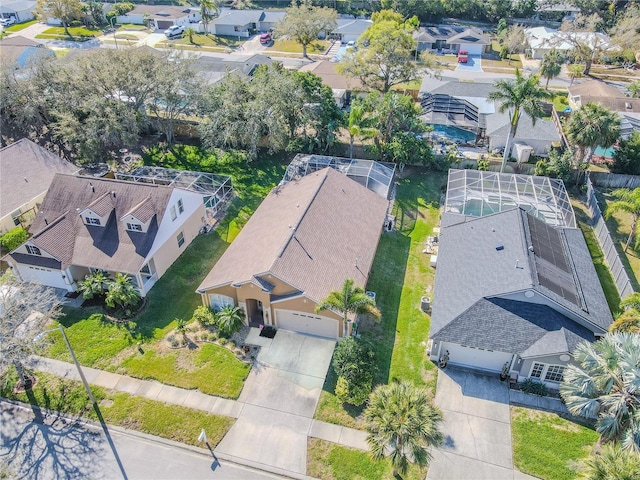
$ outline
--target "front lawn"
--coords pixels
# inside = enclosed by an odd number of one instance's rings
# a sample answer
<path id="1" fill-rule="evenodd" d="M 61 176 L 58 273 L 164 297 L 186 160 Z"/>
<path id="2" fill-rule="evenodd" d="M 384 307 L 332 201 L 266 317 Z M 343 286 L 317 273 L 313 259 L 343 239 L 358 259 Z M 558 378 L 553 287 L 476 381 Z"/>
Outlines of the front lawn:
<path id="1" fill-rule="evenodd" d="M 189 349 L 166 351 L 160 342 L 175 326 L 174 318 L 189 319 L 202 300 L 195 290 L 269 191 L 280 181 L 286 168 L 286 161 L 281 157 L 266 157 L 249 164 L 241 156 L 210 152 L 194 146 L 176 146 L 167 153 L 155 148 L 144 156 L 145 164 L 231 175 L 237 196 L 228 208 L 226 217 L 212 233 L 198 236 L 149 292 L 142 312 L 127 325 L 117 325 L 102 320 L 99 308 L 64 309 L 65 316 L 59 320 L 67 328 L 66 332 L 82 364 L 88 366 L 144 378 L 151 378 L 185 388 L 197 388 L 205 393 L 233 398 L 238 396 L 250 367 L 237 359 L 227 349 L 211 345 L 201 345 L 194 350 Z M 50 336 L 53 342 L 46 352 L 49 357 L 71 361 L 60 334 L 55 333 Z M 137 342 L 142 342 L 143 355 L 138 351 Z"/>
<path id="2" fill-rule="evenodd" d="M 221 50 L 240 47 L 247 39 L 238 40 L 238 37 L 207 35 L 197 33 L 193 35 L 193 42 L 190 41 L 188 36 L 184 35 L 183 37 L 169 40 L 164 40 L 161 42 L 162 46 L 167 47 L 173 46 L 176 47 L 205 47 Z"/>
<path id="3" fill-rule="evenodd" d="M 422 252 L 426 238 L 439 220 L 439 209 L 440 189 L 446 178 L 443 174 L 427 171 L 421 168 L 408 167 L 399 182 L 393 213 L 396 217 L 396 232 L 382 234 L 367 287 L 378 294 L 376 299 L 382 314 L 382 324 L 364 324 L 360 330 L 363 339 L 373 342 L 376 353 L 377 373 L 375 383 L 384 384 L 395 378 L 409 381 L 424 386 L 434 393 L 437 370 L 425 354 L 425 345 L 429 331 L 430 317 L 419 309 L 421 297 L 432 288 L 435 271 L 429 266 L 430 256 Z M 336 376 L 330 367 L 315 415 L 316 419 L 355 428 L 362 428 L 360 417 L 363 408 L 344 407 L 334 395 Z"/>
<path id="4" fill-rule="evenodd" d="M 276 39 L 273 44 L 267 47 L 266 52 L 274 52 L 297 53 L 302 54 L 302 45 L 293 40 Z M 329 48 L 330 42 L 321 40 L 318 40 L 307 46 L 307 54 L 324 54 L 327 50 Z"/>
<path id="5" fill-rule="evenodd" d="M 15 24 L 10 26 L 4 27 L 3 31 L 6 32 L 17 32 L 37 23 L 38 23 L 38 19 L 35 19 L 21 23 Z"/>
<path id="6" fill-rule="evenodd" d="M 387 461 L 373 461 L 370 457 L 368 452 L 341 446 L 319 439 L 309 438 L 307 454 L 307 475 L 323 480 L 394 480 L 391 463 Z M 411 464 L 406 476 L 401 477 L 405 480 L 423 480 L 426 475 L 426 469 L 421 469 Z"/>
<path id="7" fill-rule="evenodd" d="M 189 408 L 167 404 L 119 392 L 107 391 L 99 387 L 92 386 L 92 392 L 99 405 L 100 412 L 106 423 L 120 426 L 163 437 L 177 442 L 200 446 L 197 440 L 200 431 L 204 428 L 211 446 L 216 446 L 234 423 L 234 419 L 215 415 Z M 98 416 L 93 409 L 81 382 L 64 379 L 43 373 L 36 373 L 37 383 L 30 392 L 17 394 L 13 392 L 13 386 L 17 377 L 12 370 L 7 381 L 0 377 L 0 393 L 2 397 L 29 403 L 71 415 L 98 420 Z"/>
<path id="8" fill-rule="evenodd" d="M 514 464 L 518 470 L 545 480 L 571 480 L 577 478 L 577 473 L 582 463 L 590 454 L 599 436 L 593 429 L 568 420 L 552 413 L 518 407 L 511 407 L 511 421 Z"/>
<path id="9" fill-rule="evenodd" d="M 63 27 L 52 27 L 37 35 L 36 38 L 47 39 L 72 40 L 73 41 L 85 41 L 91 38 L 101 36 L 104 32 L 98 28 L 74 27 L 68 27 L 69 34 L 68 36 Z"/>

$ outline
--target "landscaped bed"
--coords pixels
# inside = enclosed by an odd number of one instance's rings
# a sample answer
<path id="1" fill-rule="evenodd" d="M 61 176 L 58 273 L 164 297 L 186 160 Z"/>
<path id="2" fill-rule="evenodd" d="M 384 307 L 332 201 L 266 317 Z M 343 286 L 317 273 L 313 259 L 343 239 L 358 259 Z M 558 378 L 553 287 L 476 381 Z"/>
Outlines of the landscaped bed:
<path id="1" fill-rule="evenodd" d="M 376 353 L 377 373 L 374 383 L 385 384 L 395 378 L 423 385 L 434 393 L 437 370 L 425 354 L 425 343 L 428 337 L 430 317 L 419 309 L 421 297 L 432 289 L 435 272 L 429 265 L 430 256 L 422 253 L 426 237 L 430 235 L 439 218 L 440 187 L 445 183 L 445 175 L 420 168 L 413 169 L 408 167 L 399 183 L 393 213 L 396 217 L 396 232 L 382 234 L 366 290 L 377 292 L 376 302 L 382 313 L 382 321 L 380 325 L 367 322 L 360 327 L 362 339 L 372 342 Z M 362 428 L 361 414 L 364 409 L 341 404 L 334 394 L 337 379 L 331 366 L 315 414 L 316 419 L 355 428 Z"/>
<path id="2" fill-rule="evenodd" d="M 109 392 L 99 387 L 92 386 L 91 390 L 99 406 L 100 412 L 106 423 L 133 429 L 179 442 L 199 446 L 197 439 L 201 429 L 205 429 L 209 444 L 214 448 L 234 423 L 234 419 L 215 415 L 184 407 L 167 404 L 119 392 Z M 33 389 L 27 393 L 14 393 L 13 386 L 17 377 L 12 370 L 8 379 L 0 378 L 0 393 L 2 397 L 29 403 L 70 415 L 98 420 L 81 382 L 63 379 L 44 373 L 36 373 L 37 382 Z"/>
<path id="3" fill-rule="evenodd" d="M 571 480 L 577 478 L 577 473 L 583 462 L 590 454 L 598 438 L 598 434 L 591 428 L 563 418 L 556 414 L 519 407 L 511 407 L 511 422 L 514 464 L 518 470 L 545 480 Z"/>

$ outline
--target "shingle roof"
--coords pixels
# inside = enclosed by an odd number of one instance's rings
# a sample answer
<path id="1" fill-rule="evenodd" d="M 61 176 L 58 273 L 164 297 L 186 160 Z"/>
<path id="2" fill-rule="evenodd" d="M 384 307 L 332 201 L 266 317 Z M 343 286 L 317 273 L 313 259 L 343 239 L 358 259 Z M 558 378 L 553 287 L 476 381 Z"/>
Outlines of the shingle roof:
<path id="1" fill-rule="evenodd" d="M 543 119 L 537 119 L 535 126 L 529 115 L 521 114 L 517 131 L 515 137 L 515 141 L 525 141 L 529 139 L 536 140 L 544 140 L 554 142 L 560 142 L 560 137 L 558 132 L 552 121 Z M 510 117 L 508 113 L 500 113 L 496 107 L 496 112 L 485 116 L 486 132 L 487 136 L 507 137 L 510 127 Z"/>
<path id="2" fill-rule="evenodd" d="M 624 93 L 619 89 L 600 80 L 593 80 L 578 84 L 568 87 L 568 91 L 570 96 L 584 95 L 588 96 L 607 97 L 614 98 L 625 97 Z"/>
<path id="3" fill-rule="evenodd" d="M 336 68 L 336 64 L 325 60 L 321 60 L 304 65 L 298 71 L 305 72 L 311 72 L 317 75 L 321 78 L 323 83 L 333 89 L 354 90 L 362 90 L 364 88 L 359 78 L 349 76 L 338 73 Z"/>
<path id="4" fill-rule="evenodd" d="M 154 242 L 158 228 L 158 223 L 162 218 L 174 188 L 170 187 L 89 177 L 57 174 L 53 180 L 30 230 L 33 235 L 31 242 L 57 259 L 61 261 L 63 269 L 72 264 L 132 274 L 137 273 Z M 124 223 L 118 220 L 148 197 L 157 217 L 152 221 L 147 233 L 128 231 Z M 106 204 L 108 197 L 112 210 L 106 225 L 100 226 L 89 226 L 84 224 L 76 209 L 82 210 L 96 200 Z"/>
<path id="5" fill-rule="evenodd" d="M 47 190 L 56 173 L 77 173 L 79 168 L 27 139 L 22 139 L 0 150 L 0 218 L 10 214 L 23 205 Z"/>
<path id="6" fill-rule="evenodd" d="M 189 15 L 189 8 L 181 6 L 159 5 L 136 5 L 133 10 L 132 10 L 125 15 L 146 15 L 150 18 L 155 19 L 177 19 Z"/>
<path id="7" fill-rule="evenodd" d="M 366 31 L 373 23 L 371 20 L 365 19 L 338 19 L 336 28 L 331 32 L 333 33 L 345 35 L 360 35 Z"/>
<path id="8" fill-rule="evenodd" d="M 582 341 L 594 342 L 595 336 L 591 331 L 549 307 L 544 305 L 500 298 L 490 298 L 479 300 L 434 335 L 433 340 L 454 342 L 468 346 L 516 354 L 523 357 L 569 353 Z"/>
<path id="9" fill-rule="evenodd" d="M 220 13 L 219 17 L 213 20 L 212 23 L 223 25 L 242 26 L 252 23 L 256 23 L 260 22 L 264 14 L 263 10 L 223 10 Z"/>
<path id="10" fill-rule="evenodd" d="M 131 210 L 124 214 L 122 218 L 126 217 L 128 215 L 132 215 L 141 222 L 144 223 L 148 222 L 156 213 L 154 204 L 151 197 L 147 197 L 138 204 L 134 206 Z"/>
<path id="11" fill-rule="evenodd" d="M 449 43 L 456 44 L 466 43 L 487 45 L 490 44 L 490 38 L 484 34 L 481 30 L 472 28 L 457 26 L 442 26 L 421 27 L 414 35 L 414 39 L 420 42 L 433 43 L 437 40 L 445 40 Z"/>
<path id="12" fill-rule="evenodd" d="M 331 291 L 340 288 L 346 278 L 354 278 L 356 285 L 365 285 L 375 253 L 388 205 L 386 200 L 335 170 L 327 168 L 276 188 L 268 195 L 232 244 L 218 261 L 197 290 L 201 292 L 223 285 L 242 283 L 269 272 L 301 291 L 312 300 L 321 301 Z"/>
<path id="13" fill-rule="evenodd" d="M 559 227 L 566 242 L 566 250 L 571 268 L 584 304 L 577 305 L 539 284 L 539 278 L 534 259 L 539 252 L 531 252 L 527 249 L 531 244 L 527 223 L 527 214 L 519 208 L 483 217 L 466 217 L 444 213 L 439 243 L 437 272 L 435 281 L 433 311 L 431 319 L 431 334 L 435 335 L 480 299 L 504 295 L 527 290 L 534 290 L 570 312 L 595 330 L 605 331 L 613 321 L 581 230 Z M 505 248 L 496 250 L 498 244 Z"/>

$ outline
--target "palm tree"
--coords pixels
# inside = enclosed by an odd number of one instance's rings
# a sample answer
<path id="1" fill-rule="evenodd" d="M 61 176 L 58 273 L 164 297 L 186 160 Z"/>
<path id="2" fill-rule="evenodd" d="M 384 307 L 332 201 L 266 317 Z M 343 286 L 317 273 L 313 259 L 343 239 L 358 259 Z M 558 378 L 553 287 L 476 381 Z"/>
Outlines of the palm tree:
<path id="1" fill-rule="evenodd" d="M 568 86 L 572 86 L 573 83 L 576 78 L 582 78 L 583 74 L 584 67 L 582 65 L 576 64 L 571 64 L 567 66 L 567 74 L 571 80 L 570 85 Z"/>
<path id="2" fill-rule="evenodd" d="M 609 332 L 614 333 L 618 332 L 625 333 L 623 332 L 638 334 L 640 333 L 640 312 L 634 308 L 631 308 L 626 310 L 616 318 L 616 320 L 609 326 Z"/>
<path id="3" fill-rule="evenodd" d="M 489 99 L 495 102 L 500 101 L 499 111 L 503 113 L 508 110 L 511 112 L 511 126 L 505 146 L 501 171 L 503 173 L 510 154 L 511 146 L 517 132 L 518 123 L 522 112 L 528 115 L 531 119 L 534 125 L 537 119 L 545 115 L 541 104 L 541 100 L 550 98 L 550 94 L 543 88 L 539 84 L 539 78 L 537 74 L 524 77 L 517 68 L 515 80 L 500 80 L 496 82 L 494 86 L 495 90 L 489 94 Z"/>
<path id="4" fill-rule="evenodd" d="M 216 314 L 216 325 L 222 332 L 229 336 L 238 331 L 243 326 L 244 313 L 238 306 L 224 305 Z"/>
<path id="5" fill-rule="evenodd" d="M 185 30 L 184 35 L 186 35 L 189 41 L 189 43 L 194 44 L 193 37 L 197 33 L 195 29 L 191 27 L 190 27 Z"/>
<path id="6" fill-rule="evenodd" d="M 109 281 L 107 285 L 108 289 L 105 300 L 106 305 L 112 308 L 118 306 L 124 309 L 129 306 L 133 306 L 139 302 L 141 297 L 130 276 L 125 274 L 116 273 L 114 280 Z"/>
<path id="7" fill-rule="evenodd" d="M 344 336 L 348 335 L 347 326 L 349 321 L 348 314 L 365 315 L 377 319 L 381 319 L 381 313 L 377 308 L 373 299 L 367 295 L 362 287 L 358 286 L 354 286 L 354 279 L 346 279 L 344 283 L 341 291 L 333 291 L 328 294 L 327 298 L 316 307 L 315 311 L 318 313 L 328 309 L 333 310 L 343 315 L 343 326 Z"/>
<path id="8" fill-rule="evenodd" d="M 213 18 L 219 14 L 220 7 L 219 4 L 220 0 L 200 0 L 200 13 L 202 20 L 204 31 L 205 36 L 208 35 L 208 26 L 210 22 Z"/>
<path id="9" fill-rule="evenodd" d="M 632 190 L 628 189 L 616 189 L 610 194 L 617 200 L 608 205 L 605 215 L 606 218 L 610 218 L 615 212 L 622 211 L 632 214 L 632 221 L 629 234 L 624 251 L 627 252 L 633 238 L 635 238 L 635 243 L 634 248 L 637 248 L 640 243 L 640 239 L 637 234 L 637 226 L 640 215 L 640 188 L 636 188 Z M 625 299 L 625 302 L 630 302 L 622 305 L 634 305 L 636 298 L 631 299 Z"/>
<path id="10" fill-rule="evenodd" d="M 186 334 L 186 323 L 185 319 L 181 318 L 175 318 L 174 320 L 176 323 L 176 332 L 181 333 L 184 337 Z"/>
<path id="11" fill-rule="evenodd" d="M 597 418 L 595 426 L 602 442 L 620 442 L 623 448 L 640 452 L 640 390 L 637 385 L 640 374 L 640 335 L 625 333 L 608 333 L 605 337 L 594 343 L 586 342 L 580 343 L 574 351 L 574 358 L 578 365 L 572 364 L 566 367 L 563 381 L 560 387 L 560 392 L 570 413 L 576 415 Z"/>
<path id="12" fill-rule="evenodd" d="M 620 446 L 608 444 L 604 447 L 600 453 L 592 455 L 586 462 L 586 466 L 581 477 L 587 480 L 640 480 L 640 456 L 633 452 L 620 448 Z"/>
<path id="13" fill-rule="evenodd" d="M 636 81 L 636 82 L 629 84 L 627 87 L 629 94 L 632 98 L 640 98 L 640 81 Z"/>
<path id="14" fill-rule="evenodd" d="M 371 395 L 364 416 L 368 432 L 367 441 L 371 450 L 372 457 L 377 461 L 389 455 L 393 466 L 393 475 L 405 474 L 410 463 L 414 463 L 422 467 L 428 465 L 431 457 L 427 447 L 440 445 L 444 438 L 438 428 L 442 418 L 441 412 L 431 404 L 425 390 L 403 381 L 377 387 Z"/>
<path id="15" fill-rule="evenodd" d="M 550 79 L 557 77 L 561 72 L 562 66 L 564 59 L 561 53 L 555 49 L 552 49 L 542 58 L 539 74 L 546 79 L 545 89 L 548 89 Z"/>
<path id="16" fill-rule="evenodd" d="M 103 296 L 106 292 L 106 285 L 109 279 L 105 271 L 101 270 L 97 270 L 85 276 L 83 280 L 78 283 L 78 289 L 82 294 L 84 299 L 91 299 L 97 296 Z"/>
<path id="17" fill-rule="evenodd" d="M 371 119 L 367 115 L 367 111 L 364 102 L 356 100 L 352 104 L 349 114 L 347 127 L 349 131 L 350 139 L 350 158 L 353 158 L 353 154 L 354 140 L 356 136 L 361 136 L 365 138 L 373 136 L 376 134 L 377 130 L 370 126 Z"/>

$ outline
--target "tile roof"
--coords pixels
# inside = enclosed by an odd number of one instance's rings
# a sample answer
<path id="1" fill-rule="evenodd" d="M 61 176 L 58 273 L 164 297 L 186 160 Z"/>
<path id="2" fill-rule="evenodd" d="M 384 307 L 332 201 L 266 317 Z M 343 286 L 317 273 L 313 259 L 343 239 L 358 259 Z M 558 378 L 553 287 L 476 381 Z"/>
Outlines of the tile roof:
<path id="1" fill-rule="evenodd" d="M 431 321 L 431 334 L 435 335 L 480 299 L 510 294 L 527 290 L 533 290 L 574 315 L 595 331 L 605 331 L 612 322 L 612 317 L 581 231 L 573 228 L 559 227 L 563 238 L 564 248 L 582 301 L 579 305 L 571 302 L 540 284 L 535 259 L 540 252 L 531 252 L 527 249 L 531 244 L 526 212 L 518 208 L 482 217 L 466 217 L 447 213 L 443 215 L 438 254 L 438 261 Z M 499 243 L 503 249 L 496 250 Z"/>
<path id="2" fill-rule="evenodd" d="M 276 188 L 267 196 L 232 244 L 219 260 L 198 288 L 199 293 L 219 286 L 250 281 L 254 275 L 272 274 L 299 290 L 314 301 L 321 301 L 331 291 L 340 288 L 346 278 L 353 278 L 357 285 L 364 286 L 372 264 L 388 206 L 388 201 L 333 169 L 327 168 Z"/>
<path id="3" fill-rule="evenodd" d="M 71 174 L 79 171 L 78 167 L 27 139 L 22 139 L 12 144 L 0 149 L 0 218 L 10 214 L 29 201 L 45 192 L 48 188 L 56 173 L 66 173 Z"/>
<path id="4" fill-rule="evenodd" d="M 571 353 L 578 343 L 585 341 L 595 342 L 595 336 L 590 330 L 545 305 L 498 298 L 490 298 L 479 300 L 434 335 L 433 340 L 453 342 L 468 346 L 515 354 L 524 357 Z"/>
<path id="5" fill-rule="evenodd" d="M 57 174 L 54 178 L 30 230 L 33 235 L 31 242 L 63 263 L 62 268 L 72 265 L 78 265 L 133 274 L 137 272 L 153 244 L 157 233 L 158 227 L 174 189 L 170 187 L 90 177 Z M 147 233 L 127 231 L 124 223 L 118 220 L 146 199 L 150 202 L 157 217 L 152 221 Z M 112 211 L 106 224 L 101 226 L 89 226 L 84 224 L 77 212 L 96 202 L 94 206 L 101 209 L 110 203 Z"/>

